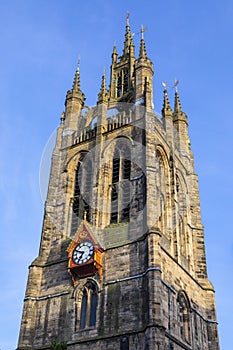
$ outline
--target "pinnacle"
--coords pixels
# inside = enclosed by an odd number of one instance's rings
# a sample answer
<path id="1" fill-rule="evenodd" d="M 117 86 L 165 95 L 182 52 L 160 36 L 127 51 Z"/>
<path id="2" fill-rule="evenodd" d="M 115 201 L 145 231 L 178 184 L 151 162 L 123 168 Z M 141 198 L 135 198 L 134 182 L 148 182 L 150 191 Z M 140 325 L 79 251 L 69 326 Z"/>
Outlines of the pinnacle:
<path id="1" fill-rule="evenodd" d="M 146 49 L 144 37 L 141 38 L 140 47 L 139 58 L 147 58 L 147 54 Z"/>
<path id="2" fill-rule="evenodd" d="M 167 89 L 166 86 L 164 90 L 164 95 L 163 108 L 162 110 L 164 115 L 166 115 L 167 112 L 171 112 L 172 114 L 172 109 L 171 109 L 168 97 Z"/>
<path id="3" fill-rule="evenodd" d="M 129 20 L 128 18 L 130 17 L 127 17 L 126 20 L 126 29 L 124 45 L 124 55 L 127 55 L 129 52 L 129 48 L 134 45 L 132 36 L 130 28 Z"/>
<path id="4" fill-rule="evenodd" d="M 113 54 L 117 54 L 117 48 L 115 43 L 114 42 L 113 53 Z"/>
<path id="5" fill-rule="evenodd" d="M 100 91 L 98 95 L 98 102 L 101 102 L 105 100 L 106 98 L 107 93 L 106 88 L 106 74 L 104 73 L 102 77 L 102 81 Z"/>
<path id="6" fill-rule="evenodd" d="M 175 96 L 175 100 L 174 109 L 174 113 L 178 113 L 182 112 L 182 110 L 179 97 L 178 92 L 176 89 Z"/>
<path id="7" fill-rule="evenodd" d="M 106 77 L 105 72 L 102 77 L 102 81 L 101 86 L 100 93 L 105 94 L 106 92 Z"/>
<path id="8" fill-rule="evenodd" d="M 77 67 L 73 83 L 72 90 L 79 91 L 80 91 L 80 69 L 78 65 L 78 69 Z"/>

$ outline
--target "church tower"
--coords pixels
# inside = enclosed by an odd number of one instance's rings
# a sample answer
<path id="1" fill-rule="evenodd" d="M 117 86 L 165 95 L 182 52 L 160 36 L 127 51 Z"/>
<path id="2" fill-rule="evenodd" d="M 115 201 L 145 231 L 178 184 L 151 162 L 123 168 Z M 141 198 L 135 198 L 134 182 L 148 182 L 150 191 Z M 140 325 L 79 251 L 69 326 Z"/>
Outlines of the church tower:
<path id="1" fill-rule="evenodd" d="M 207 276 L 203 226 L 201 221 L 198 185 L 198 178 L 194 170 L 194 160 L 188 133 L 188 118 L 182 109 L 176 86 L 174 109 L 170 105 L 167 87 L 165 83 L 162 116 L 157 115 L 153 109 L 153 65 L 147 54 L 144 36 L 145 27 L 142 27 L 139 54 L 135 54 L 134 40 L 127 15 L 123 53 L 119 55 L 114 44 L 110 74 L 110 86 L 106 87 L 106 74 L 103 74 L 97 105 L 91 108 L 85 105 L 85 96 L 81 89 L 79 65 L 76 72 L 72 88 L 66 94 L 65 111 L 62 115 L 52 159 L 50 178 L 45 208 L 39 255 L 30 265 L 18 346 L 18 350 L 34 349 L 105 350 L 110 349 L 129 350 L 215 350 L 219 349 L 214 293 L 214 289 Z"/>

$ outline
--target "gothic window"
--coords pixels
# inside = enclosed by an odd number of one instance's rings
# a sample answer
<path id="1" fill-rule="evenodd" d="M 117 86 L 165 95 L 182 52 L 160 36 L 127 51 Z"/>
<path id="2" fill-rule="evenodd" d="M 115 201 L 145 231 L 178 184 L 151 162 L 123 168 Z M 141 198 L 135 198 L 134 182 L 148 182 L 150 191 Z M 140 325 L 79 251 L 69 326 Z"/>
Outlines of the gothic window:
<path id="1" fill-rule="evenodd" d="M 84 215 L 84 210 L 86 213 L 86 217 L 87 221 L 90 221 L 90 217 L 91 205 L 90 207 L 91 199 L 92 175 L 92 162 L 90 158 L 86 158 L 82 155 L 80 158 L 76 169 L 74 187 L 74 192 L 72 208 L 71 234 L 71 236 L 75 234 L 77 230 L 81 220 L 82 220 Z"/>
<path id="2" fill-rule="evenodd" d="M 117 97 L 123 96 L 122 95 L 122 80 L 121 71 L 118 75 L 117 80 Z"/>
<path id="3" fill-rule="evenodd" d="M 179 229 L 180 245 L 180 251 L 183 256 L 186 257 L 188 256 L 188 246 L 187 227 L 187 215 L 186 206 L 187 208 L 186 202 L 185 193 L 183 189 L 184 186 L 182 184 L 178 175 L 176 175 L 176 185 L 177 199 L 177 203 L 179 226 L 178 224 Z"/>
<path id="4" fill-rule="evenodd" d="M 188 343 L 190 343 L 190 308 L 189 301 L 185 292 L 184 291 L 180 291 L 178 294 L 177 303 L 178 301 L 178 319 L 180 323 L 180 335 L 182 339 Z"/>
<path id="5" fill-rule="evenodd" d="M 126 93 L 128 92 L 129 88 L 129 74 L 128 69 L 125 69 L 124 72 L 124 78 L 123 82 L 124 80 L 123 87 L 123 92 Z"/>
<path id="6" fill-rule="evenodd" d="M 98 304 L 98 299 L 97 288 L 95 284 L 91 282 L 88 282 L 84 287 L 82 293 L 81 305 L 80 320 L 80 329 L 84 329 L 90 327 L 95 327 L 96 323 L 97 308 Z"/>
<path id="7" fill-rule="evenodd" d="M 111 206 L 111 220 L 110 218 L 111 223 L 115 223 L 119 222 L 128 221 L 130 214 L 130 181 L 131 165 L 129 148 L 125 145 L 119 142 L 116 146 L 112 162 L 112 183 Z"/>
<path id="8" fill-rule="evenodd" d="M 164 231 L 166 224 L 165 226 L 166 216 L 166 183 L 167 179 L 165 171 L 165 168 L 163 160 L 161 153 L 157 150 L 156 153 L 156 181 L 157 201 L 157 202 L 158 224 L 161 230 Z"/>
<path id="9" fill-rule="evenodd" d="M 81 329 L 85 328 L 86 324 L 87 308 L 88 297 L 86 288 L 84 288 L 83 293 L 81 307 L 80 325 L 80 329 Z"/>

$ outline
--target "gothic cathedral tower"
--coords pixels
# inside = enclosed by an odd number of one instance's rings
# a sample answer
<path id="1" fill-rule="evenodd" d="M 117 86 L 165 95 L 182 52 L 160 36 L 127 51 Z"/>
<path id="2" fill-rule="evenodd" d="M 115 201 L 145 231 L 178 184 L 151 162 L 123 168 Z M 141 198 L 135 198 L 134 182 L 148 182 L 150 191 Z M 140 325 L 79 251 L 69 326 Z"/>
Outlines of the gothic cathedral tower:
<path id="1" fill-rule="evenodd" d="M 112 54 L 109 89 L 106 88 L 106 78 L 104 73 L 96 107 L 91 108 L 85 105 L 85 96 L 81 89 L 79 66 L 76 72 L 72 89 L 67 92 L 64 112 L 62 116 L 53 153 L 50 177 L 39 255 L 30 266 L 18 346 L 18 350 L 29 349 L 51 349 L 88 350 L 93 349 L 146 350 L 179 349 L 219 350 L 215 308 L 214 289 L 207 276 L 203 228 L 201 220 L 197 176 L 194 171 L 194 162 L 188 134 L 188 117 L 182 110 L 177 89 L 175 93 L 174 111 L 170 105 L 165 83 L 162 117 L 153 112 L 153 65 L 147 54 L 142 30 L 139 57 L 135 58 L 135 49 L 129 23 L 127 18 L 123 54 L 119 56 L 115 45 Z"/>

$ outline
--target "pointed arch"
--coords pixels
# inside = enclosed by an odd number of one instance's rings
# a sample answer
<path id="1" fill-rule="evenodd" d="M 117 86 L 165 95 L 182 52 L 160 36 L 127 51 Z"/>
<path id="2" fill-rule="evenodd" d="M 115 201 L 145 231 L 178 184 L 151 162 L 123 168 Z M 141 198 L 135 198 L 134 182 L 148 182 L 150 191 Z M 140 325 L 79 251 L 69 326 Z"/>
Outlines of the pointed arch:
<path id="1" fill-rule="evenodd" d="M 119 222 L 128 221 L 130 216 L 130 186 L 131 164 L 131 150 L 129 146 L 126 138 L 117 138 L 116 141 L 112 161 L 112 179 L 111 186 L 112 190 L 111 197 L 111 212 L 110 223 L 115 223 Z"/>
<path id="2" fill-rule="evenodd" d="M 68 165 L 68 170 L 69 176 L 71 183 L 69 194 L 71 196 L 70 219 L 70 234 L 71 236 L 75 234 L 82 219 L 85 211 L 86 213 L 87 222 L 91 220 L 91 203 L 92 195 L 93 171 L 93 161 L 89 152 L 81 152 L 74 156 Z"/>
<path id="3" fill-rule="evenodd" d="M 177 299 L 178 307 L 178 317 L 180 328 L 180 335 L 182 339 L 183 340 L 190 344 L 191 342 L 191 331 L 190 312 L 190 302 L 188 297 L 185 291 L 181 290 L 178 293 Z"/>
<path id="4" fill-rule="evenodd" d="M 170 176 L 170 169 L 167 155 L 165 151 L 162 146 L 158 145 L 155 151 L 156 173 L 156 196 L 157 204 L 156 209 L 157 207 L 158 226 L 163 234 L 170 238 L 172 222 L 171 205 L 171 199 Z"/>
<path id="5" fill-rule="evenodd" d="M 75 292 L 74 296 L 75 298 L 75 331 L 78 331 L 80 329 L 84 329 L 96 326 L 97 319 L 98 297 L 98 286 L 95 281 L 91 279 L 80 285 Z"/>
<path id="6" fill-rule="evenodd" d="M 183 257 L 188 258 L 189 253 L 188 244 L 188 236 L 187 215 L 187 197 L 186 195 L 187 191 L 187 187 L 185 182 L 182 176 L 182 173 L 177 171 L 176 174 L 175 179 L 176 187 L 177 207 L 178 219 L 177 217 L 178 223 L 178 232 L 179 236 L 180 252 Z"/>

